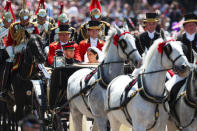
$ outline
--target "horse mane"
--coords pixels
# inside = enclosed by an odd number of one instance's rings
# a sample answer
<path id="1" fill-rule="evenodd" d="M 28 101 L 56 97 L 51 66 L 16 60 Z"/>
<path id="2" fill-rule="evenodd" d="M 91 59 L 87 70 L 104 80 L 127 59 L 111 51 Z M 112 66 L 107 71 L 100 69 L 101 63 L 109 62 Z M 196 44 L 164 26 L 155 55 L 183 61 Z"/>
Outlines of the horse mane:
<path id="1" fill-rule="evenodd" d="M 149 49 L 146 55 L 145 54 L 144 63 L 142 67 L 144 69 L 147 67 L 153 55 L 153 53 L 154 55 L 157 50 L 158 44 L 164 41 L 162 40 L 164 39 L 160 38 L 156 40 L 155 40 L 151 47 Z"/>
<path id="2" fill-rule="evenodd" d="M 110 44 L 112 41 L 114 36 L 117 32 L 115 28 L 111 27 L 109 31 L 107 36 L 106 37 L 106 43 L 103 47 L 104 57 L 104 59 L 106 55 L 107 57 L 108 49 L 109 51 Z"/>

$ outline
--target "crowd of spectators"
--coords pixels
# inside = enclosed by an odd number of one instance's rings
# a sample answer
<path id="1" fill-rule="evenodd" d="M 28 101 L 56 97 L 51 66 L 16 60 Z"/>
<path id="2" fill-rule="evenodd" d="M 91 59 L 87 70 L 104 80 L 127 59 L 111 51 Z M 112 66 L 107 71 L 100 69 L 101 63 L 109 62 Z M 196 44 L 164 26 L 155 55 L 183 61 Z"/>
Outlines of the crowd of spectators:
<path id="1" fill-rule="evenodd" d="M 182 18 L 185 13 L 189 13 L 193 12 L 193 13 L 197 14 L 197 0 L 100 0 L 100 2 L 102 6 L 102 13 L 103 19 L 113 25 L 116 24 L 120 26 L 124 23 L 123 22 L 124 18 L 129 17 L 135 18 L 137 19 L 141 19 L 142 15 L 139 14 L 143 14 L 147 12 L 151 12 L 155 11 L 159 13 L 161 18 L 161 26 L 165 29 L 170 31 L 174 22 L 179 22 Z M 89 10 L 90 2 L 91 0 L 65 0 L 63 1 L 64 7 L 64 11 L 69 17 L 71 26 L 77 28 L 83 23 L 89 20 L 90 20 Z M 48 10 L 48 15 L 52 17 L 56 20 L 59 13 L 60 8 L 59 3 L 63 0 L 45 0 L 47 4 L 46 5 L 46 6 Z M 26 0 L 26 4 L 28 9 L 30 10 L 33 16 L 38 6 L 39 0 Z M 19 11 L 22 7 L 22 0 L 11 0 L 12 2 L 12 7 L 14 12 L 17 18 L 17 16 Z M 3 8 L 7 0 L 3 0 L 0 5 L 0 10 L 1 8 L 0 14 L 2 17 Z"/>

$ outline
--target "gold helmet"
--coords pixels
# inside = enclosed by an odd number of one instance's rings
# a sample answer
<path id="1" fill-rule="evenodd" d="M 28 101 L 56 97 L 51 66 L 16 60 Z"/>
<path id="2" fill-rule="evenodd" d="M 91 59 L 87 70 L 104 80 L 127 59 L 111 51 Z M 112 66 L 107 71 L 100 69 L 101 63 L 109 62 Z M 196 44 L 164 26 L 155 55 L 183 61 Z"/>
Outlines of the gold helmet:
<path id="1" fill-rule="evenodd" d="M 62 23 L 66 23 L 70 21 L 69 20 L 66 14 L 64 13 L 63 13 L 59 16 L 58 21 Z"/>
<path id="2" fill-rule="evenodd" d="M 39 9 L 38 14 L 37 15 L 41 17 L 46 17 L 47 15 L 46 10 L 44 9 Z"/>
<path id="3" fill-rule="evenodd" d="M 3 18 L 2 16 L 4 22 L 5 21 L 6 21 L 10 23 L 14 20 L 15 20 L 15 17 L 13 11 L 11 7 L 11 2 L 7 0 L 6 3 L 5 7 L 4 8 Z"/>
<path id="4" fill-rule="evenodd" d="M 101 17 L 101 13 L 99 9 L 96 8 L 94 9 L 90 12 L 91 17 L 93 17 L 97 19 Z"/>
<path id="5" fill-rule="evenodd" d="M 3 21 L 6 21 L 10 23 L 13 21 L 13 17 L 11 13 L 9 12 L 5 12 L 3 15 Z"/>
<path id="6" fill-rule="evenodd" d="M 26 0 L 23 0 L 23 4 L 22 8 L 19 13 L 20 20 L 21 19 L 26 20 L 30 18 L 30 13 L 28 9 L 26 7 Z"/>
<path id="7" fill-rule="evenodd" d="M 30 18 L 30 14 L 28 9 L 22 9 L 19 13 L 20 20 L 21 19 L 26 20 Z"/>

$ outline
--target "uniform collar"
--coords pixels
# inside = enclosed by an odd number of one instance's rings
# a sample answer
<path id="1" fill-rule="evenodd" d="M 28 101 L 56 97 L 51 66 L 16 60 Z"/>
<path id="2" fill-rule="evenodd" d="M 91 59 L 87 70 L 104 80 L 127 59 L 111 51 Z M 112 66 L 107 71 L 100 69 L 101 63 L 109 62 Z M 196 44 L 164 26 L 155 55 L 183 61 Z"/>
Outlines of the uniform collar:
<path id="1" fill-rule="evenodd" d="M 190 34 L 186 32 L 186 37 L 191 43 L 193 41 L 195 37 L 195 33 L 194 32 L 191 36 Z"/>
<path id="2" fill-rule="evenodd" d="M 149 38 L 153 39 L 154 37 L 155 31 L 154 31 L 151 33 L 148 31 L 147 30 Z"/>
<path id="3" fill-rule="evenodd" d="M 69 42 L 65 42 L 65 43 L 60 41 L 61 46 L 62 46 L 68 43 Z"/>

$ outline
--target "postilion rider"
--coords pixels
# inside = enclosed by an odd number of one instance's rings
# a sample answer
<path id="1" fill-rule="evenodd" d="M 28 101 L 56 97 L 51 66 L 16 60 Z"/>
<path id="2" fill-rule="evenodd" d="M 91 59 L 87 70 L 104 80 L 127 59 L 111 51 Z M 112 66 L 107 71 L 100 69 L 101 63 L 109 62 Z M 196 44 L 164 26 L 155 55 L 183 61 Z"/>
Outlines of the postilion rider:
<path id="1" fill-rule="evenodd" d="M 194 14 L 186 14 L 184 17 L 183 28 L 184 26 L 185 33 L 179 36 L 177 40 L 182 42 L 183 44 L 184 53 L 186 56 L 189 62 L 189 63 L 193 64 L 194 60 L 194 58 L 193 51 L 197 52 L 197 21 L 197 16 Z M 185 78 L 179 76 L 175 74 L 168 82 L 167 80 L 166 86 L 168 89 L 169 90 L 170 90 L 175 87 L 181 87 L 182 83 L 183 85 L 184 83 Z M 179 86 L 176 86 L 177 85 Z"/>

